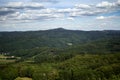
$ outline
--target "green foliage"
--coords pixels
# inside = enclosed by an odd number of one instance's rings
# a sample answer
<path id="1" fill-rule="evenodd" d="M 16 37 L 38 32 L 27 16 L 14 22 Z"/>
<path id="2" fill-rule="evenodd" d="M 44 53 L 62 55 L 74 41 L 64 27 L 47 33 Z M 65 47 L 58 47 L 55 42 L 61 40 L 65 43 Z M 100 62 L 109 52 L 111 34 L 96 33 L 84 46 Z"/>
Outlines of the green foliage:
<path id="1" fill-rule="evenodd" d="M 0 75 L 3 80 L 14 80 L 18 75 L 18 71 L 17 70 L 12 67 L 14 66 L 11 66 L 7 67 L 3 69 L 0 71 Z"/>
<path id="2" fill-rule="evenodd" d="M 87 54 L 83 55 L 77 55 L 77 56 L 70 59 L 66 61 L 61 63 L 58 65 L 58 69 L 61 69 L 59 70 L 63 72 L 60 72 L 61 77 L 64 77 L 65 80 L 69 80 L 71 79 L 70 77 L 72 74 L 73 78 L 72 80 L 80 80 L 78 79 L 85 80 L 99 80 L 97 79 L 104 80 L 110 80 L 112 75 L 119 75 L 120 73 L 120 63 L 119 65 L 120 56 L 119 58 L 120 54 L 116 54 L 112 55 L 114 54 L 104 55 L 90 55 Z M 71 71 L 72 69 L 72 73 Z"/>
<path id="3" fill-rule="evenodd" d="M 16 56 L 21 57 L 21 59 L 15 62 L 14 62 L 7 64 L 1 64 L 0 67 L 0 80 L 10 80 L 26 78 L 26 77 L 35 80 L 120 80 L 120 31 L 76 31 L 60 29 L 56 29 L 52 30 L 40 31 L 31 32 L 33 31 L 27 32 L 1 32 L 0 35 L 0 52 L 3 53 L 7 52 L 11 53 L 8 55 L 12 55 Z M 68 45 L 69 43 L 73 45 Z"/>
<path id="4" fill-rule="evenodd" d="M 77 31 L 56 29 L 54 30 L 38 31 L 19 32 L 0 32 L 0 52 L 9 52 L 13 53 L 11 52 L 18 50 L 30 49 L 40 47 L 47 47 L 62 48 L 69 47 L 68 43 L 72 43 L 74 45 L 89 43 L 89 42 L 98 40 L 105 39 L 120 38 L 120 31 Z"/>
<path id="5" fill-rule="evenodd" d="M 6 66 L 0 71 L 0 75 L 2 80 L 13 80 L 17 77 L 28 77 L 33 79 L 34 80 L 81 80 L 79 79 L 84 80 L 119 80 L 120 78 L 120 54 L 118 53 L 114 54 L 102 54 L 104 55 L 96 54 L 85 54 L 79 55 L 77 54 L 71 58 L 62 61 L 54 62 L 55 61 L 51 62 L 45 61 L 40 64 L 32 63 L 22 62 L 15 64 L 10 65 L 12 66 Z"/>

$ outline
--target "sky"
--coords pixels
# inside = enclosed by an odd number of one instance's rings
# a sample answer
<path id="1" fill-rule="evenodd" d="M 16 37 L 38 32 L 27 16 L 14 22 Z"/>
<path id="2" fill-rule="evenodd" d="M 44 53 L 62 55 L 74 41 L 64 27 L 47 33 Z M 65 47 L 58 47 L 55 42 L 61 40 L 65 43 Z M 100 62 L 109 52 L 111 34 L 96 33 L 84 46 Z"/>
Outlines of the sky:
<path id="1" fill-rule="evenodd" d="M 120 30 L 120 0 L 0 0 L 0 31 L 28 31 L 41 30 L 45 30 L 57 28 L 63 28 L 73 30 L 88 30 L 86 31 L 93 30 Z"/>

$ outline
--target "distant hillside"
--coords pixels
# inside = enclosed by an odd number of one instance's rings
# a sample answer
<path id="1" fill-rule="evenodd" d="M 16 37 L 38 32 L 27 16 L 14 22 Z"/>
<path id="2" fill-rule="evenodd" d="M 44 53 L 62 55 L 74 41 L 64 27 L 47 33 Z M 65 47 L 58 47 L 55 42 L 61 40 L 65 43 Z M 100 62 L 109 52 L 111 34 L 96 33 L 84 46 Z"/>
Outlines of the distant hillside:
<path id="1" fill-rule="evenodd" d="M 113 39 L 114 41 L 114 38 L 117 39 L 119 38 L 120 40 L 120 33 L 119 29 L 118 31 L 111 30 L 101 31 L 86 31 L 72 30 L 68 30 L 61 28 L 56 28 L 58 29 L 54 29 L 42 31 L 35 31 L 19 32 L 0 32 L 0 52 L 9 52 L 22 49 L 29 49 L 42 47 L 46 47 L 61 48 L 69 47 L 70 46 L 81 45 L 91 42 L 99 40 Z"/>
<path id="2" fill-rule="evenodd" d="M 105 31 L 84 31 L 72 30 L 68 30 L 61 28 L 57 28 L 59 29 L 54 29 L 42 31 L 37 31 L 17 32 L 0 32 L 0 53 L 1 57 L 0 62 L 0 80 L 12 80 L 23 79 L 44 80 L 95 80 L 120 80 L 120 31 L 115 31 L 111 30 Z M 12 57 L 7 59 L 6 58 L 6 57 Z"/>

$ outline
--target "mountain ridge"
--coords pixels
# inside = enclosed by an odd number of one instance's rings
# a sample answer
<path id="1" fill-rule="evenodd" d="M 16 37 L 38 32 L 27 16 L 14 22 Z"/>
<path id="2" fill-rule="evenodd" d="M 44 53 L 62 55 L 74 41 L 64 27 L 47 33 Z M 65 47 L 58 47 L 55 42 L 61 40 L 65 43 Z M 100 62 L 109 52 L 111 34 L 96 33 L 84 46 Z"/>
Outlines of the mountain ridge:
<path id="1" fill-rule="evenodd" d="M 92 31 L 106 31 L 104 32 L 109 31 L 120 31 L 120 30 L 78 30 L 68 29 L 60 27 L 58 28 L 49 29 L 43 30 L 36 30 L 30 31 L 32 30 L 24 31 L 0 31 L 0 33 L 5 32 L 33 32 L 46 31 L 63 31 L 67 30 L 68 31 L 83 31 L 87 32 Z"/>
<path id="2" fill-rule="evenodd" d="M 76 30 L 78 31 L 74 30 L 67 30 L 63 28 L 59 28 L 55 29 L 42 31 L 35 31 L 19 32 L 0 32 L 0 52 L 2 51 L 6 52 L 6 51 L 10 52 L 15 50 L 26 49 L 31 49 L 37 47 L 49 47 L 60 48 L 64 48 L 69 47 L 68 43 L 72 43 L 72 45 L 80 45 L 84 44 L 98 40 L 102 40 L 103 39 L 105 40 L 115 38 L 115 39 L 120 38 L 120 31 L 115 31 L 111 30 L 107 31 L 82 31 Z"/>

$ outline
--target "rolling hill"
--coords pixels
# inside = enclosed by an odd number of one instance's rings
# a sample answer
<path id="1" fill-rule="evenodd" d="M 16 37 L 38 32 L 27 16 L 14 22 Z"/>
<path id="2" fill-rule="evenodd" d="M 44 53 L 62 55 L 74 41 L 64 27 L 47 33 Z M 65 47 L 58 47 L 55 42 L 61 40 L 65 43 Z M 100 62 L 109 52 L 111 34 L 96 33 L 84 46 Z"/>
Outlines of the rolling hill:
<path id="1" fill-rule="evenodd" d="M 13 58 L 8 58 L 10 59 L 2 58 L 0 60 L 0 80 L 15 80 L 22 79 L 43 80 L 119 80 L 120 78 L 120 31 L 115 30 L 95 31 L 87 31 L 71 30 L 67 30 L 62 28 L 58 28 L 56 29 L 47 30 L 41 31 L 37 31 L 17 32 L 0 32 L 0 51 L 1 57 L 15 57 Z M 13 60 L 13 62 L 9 61 Z M 2 61 L 4 60 L 5 62 Z"/>
<path id="2" fill-rule="evenodd" d="M 46 47 L 61 48 L 66 48 L 72 45 L 72 46 L 81 45 L 91 42 L 99 40 L 99 41 L 101 40 L 116 39 L 120 38 L 120 33 L 119 29 L 118 31 L 111 30 L 105 31 L 86 31 L 72 30 L 68 30 L 61 28 L 56 28 L 58 29 L 54 29 L 42 31 L 35 31 L 19 32 L 0 32 L 0 52 L 11 52 L 16 50 L 25 49 L 29 49 L 42 47 Z"/>

